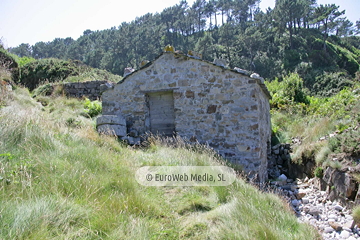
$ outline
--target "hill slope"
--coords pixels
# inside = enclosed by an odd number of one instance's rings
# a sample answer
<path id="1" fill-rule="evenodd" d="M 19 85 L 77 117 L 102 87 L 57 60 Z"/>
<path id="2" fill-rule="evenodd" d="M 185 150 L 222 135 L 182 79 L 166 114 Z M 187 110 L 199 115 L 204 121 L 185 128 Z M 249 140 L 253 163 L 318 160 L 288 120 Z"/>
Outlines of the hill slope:
<path id="1" fill-rule="evenodd" d="M 222 164 L 209 149 L 193 150 L 177 139 L 177 147 L 164 146 L 155 141 L 146 149 L 135 149 L 122 145 L 114 138 L 98 135 L 94 128 L 93 120 L 82 117 L 83 103 L 74 99 L 48 97 L 48 104 L 45 108 L 32 99 L 26 90 L 19 88 L 12 93 L 1 95 L 3 105 L 0 109 L 0 183 L 1 206 L 0 238 L 9 239 L 76 239 L 230 239 L 317 239 L 318 235 L 312 227 L 299 223 L 283 201 L 273 194 L 265 194 L 238 178 L 235 183 L 228 187 L 143 187 L 134 180 L 134 173 L 139 167 L 149 165 L 217 165 Z"/>

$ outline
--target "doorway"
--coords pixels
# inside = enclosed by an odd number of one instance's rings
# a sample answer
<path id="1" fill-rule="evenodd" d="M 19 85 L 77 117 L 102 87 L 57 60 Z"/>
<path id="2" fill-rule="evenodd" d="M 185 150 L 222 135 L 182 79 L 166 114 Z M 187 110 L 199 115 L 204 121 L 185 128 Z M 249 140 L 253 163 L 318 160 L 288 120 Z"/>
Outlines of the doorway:
<path id="1" fill-rule="evenodd" d="M 150 122 L 150 131 L 155 134 L 158 134 L 166 136 L 173 136 L 175 131 L 175 127 L 174 100 L 172 91 L 165 92 L 160 92 L 148 93 L 149 108 Z"/>

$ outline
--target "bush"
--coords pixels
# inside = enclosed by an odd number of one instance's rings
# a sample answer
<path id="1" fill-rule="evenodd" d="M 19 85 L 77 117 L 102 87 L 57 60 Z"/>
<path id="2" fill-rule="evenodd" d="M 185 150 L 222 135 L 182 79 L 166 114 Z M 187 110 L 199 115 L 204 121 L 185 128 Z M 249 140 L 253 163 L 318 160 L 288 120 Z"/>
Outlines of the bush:
<path id="1" fill-rule="evenodd" d="M 42 59 L 30 62 L 21 67 L 21 72 L 22 72 L 21 76 L 20 83 L 27 87 L 31 90 L 35 89 L 38 85 L 45 81 L 50 82 L 62 81 L 69 76 L 76 75 L 80 74 L 80 70 L 77 65 L 70 61 L 66 61 L 57 59 Z"/>
<path id="2" fill-rule="evenodd" d="M 352 214 L 355 224 L 360 224 L 360 206 L 356 206 L 353 210 Z"/>
<path id="3" fill-rule="evenodd" d="M 332 138 L 329 141 L 329 148 L 333 151 L 331 152 L 340 153 L 347 153 L 353 156 L 359 156 L 360 154 L 360 135 L 359 130 L 351 130 L 347 132 Z"/>
<path id="4" fill-rule="evenodd" d="M 346 87 L 350 87 L 353 86 L 354 82 L 351 78 L 351 76 L 344 72 L 325 72 L 323 74 L 316 76 L 315 81 L 315 82 L 312 87 L 312 92 L 322 96 L 329 96 L 333 95 L 337 93 Z"/>
<path id="5" fill-rule="evenodd" d="M 94 117 L 98 115 L 102 112 L 102 106 L 101 102 L 97 100 L 93 101 L 88 100 L 90 99 L 85 98 L 84 107 L 85 107 L 84 112 L 85 112 L 85 116 L 90 117 Z"/>
<path id="6" fill-rule="evenodd" d="M 54 89 L 54 86 L 52 84 L 48 83 L 43 85 L 42 85 L 37 88 L 33 91 L 33 93 L 32 97 L 43 96 L 50 96 L 52 93 Z"/>
<path id="7" fill-rule="evenodd" d="M 19 58 L 19 66 L 21 67 L 29 63 L 36 61 L 37 60 L 31 57 L 25 57 L 27 56 Z"/>
<path id="8" fill-rule="evenodd" d="M 322 178 L 323 176 L 323 168 L 321 167 L 317 167 L 314 171 L 314 173 L 315 177 Z"/>
<path id="9" fill-rule="evenodd" d="M 274 108 L 282 109 L 286 108 L 290 105 L 295 105 L 298 103 L 302 103 L 307 104 L 309 103 L 308 99 L 306 95 L 306 90 L 303 86 L 303 81 L 297 73 L 290 73 L 289 75 L 284 77 L 283 81 L 279 82 L 277 78 L 273 81 L 265 83 L 272 96 L 270 103 L 271 107 Z M 295 109 L 298 110 L 300 109 Z"/>
<path id="10" fill-rule="evenodd" d="M 0 48 L 0 67 L 5 70 L 9 72 L 12 80 L 15 82 L 19 79 L 20 74 L 19 65 L 17 61 L 17 56 L 10 53 L 6 50 L 2 48 Z"/>

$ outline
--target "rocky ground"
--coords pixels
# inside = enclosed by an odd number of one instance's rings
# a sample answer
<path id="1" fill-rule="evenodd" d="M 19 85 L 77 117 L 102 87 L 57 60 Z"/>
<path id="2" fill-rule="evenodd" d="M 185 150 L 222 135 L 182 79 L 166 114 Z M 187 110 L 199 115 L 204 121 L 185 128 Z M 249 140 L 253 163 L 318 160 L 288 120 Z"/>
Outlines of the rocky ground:
<path id="1" fill-rule="evenodd" d="M 273 190 L 286 198 L 301 222 L 309 223 L 318 229 L 324 239 L 360 239 L 360 228 L 353 225 L 353 218 L 349 209 L 341 205 L 337 202 L 328 200 L 326 192 L 318 189 L 315 178 L 311 179 L 306 178 L 303 180 L 295 180 L 287 179 L 286 175 L 281 175 L 278 179 L 280 180 L 271 183 Z"/>

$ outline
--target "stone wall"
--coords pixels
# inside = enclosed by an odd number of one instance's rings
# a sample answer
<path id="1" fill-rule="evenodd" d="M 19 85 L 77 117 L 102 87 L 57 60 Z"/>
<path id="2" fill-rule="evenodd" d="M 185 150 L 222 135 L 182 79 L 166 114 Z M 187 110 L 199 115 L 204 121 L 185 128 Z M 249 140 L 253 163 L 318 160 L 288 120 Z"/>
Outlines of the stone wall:
<path id="1" fill-rule="evenodd" d="M 100 85 L 105 84 L 108 82 L 106 81 L 88 81 L 86 82 L 82 82 L 66 83 L 62 84 L 64 92 L 68 97 L 73 97 L 77 98 L 86 97 L 92 100 L 100 99 L 101 98 L 101 94 Z"/>
<path id="2" fill-rule="evenodd" d="M 149 111 L 147 96 L 150 92 L 172 91 L 174 99 L 175 125 L 175 132 L 182 137 L 208 144 L 233 163 L 240 164 L 250 177 L 256 177 L 261 181 L 267 180 L 267 155 L 269 148 L 271 131 L 269 107 L 269 95 L 263 82 L 260 78 L 253 78 L 235 71 L 226 69 L 204 61 L 191 58 L 185 55 L 169 53 L 164 53 L 152 63 L 126 77 L 112 89 L 103 93 L 103 115 L 121 115 L 125 117 L 128 131 L 135 129 L 140 135 L 150 130 Z"/>

